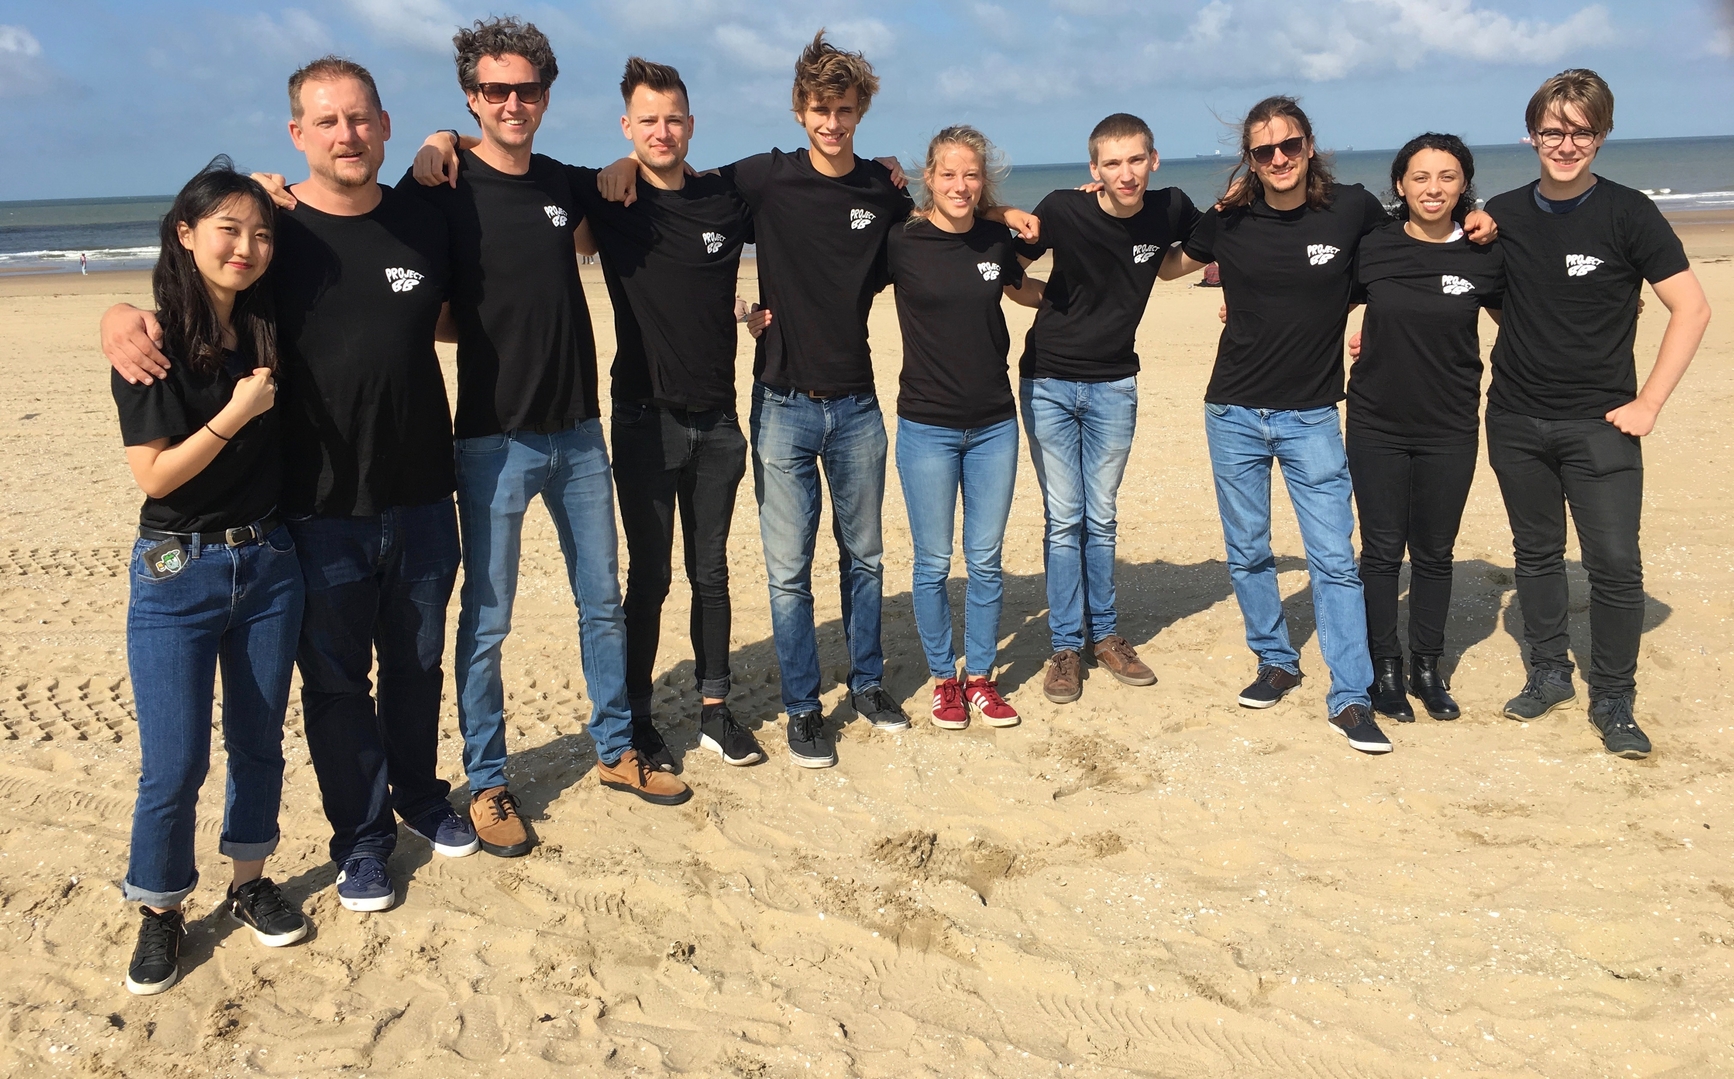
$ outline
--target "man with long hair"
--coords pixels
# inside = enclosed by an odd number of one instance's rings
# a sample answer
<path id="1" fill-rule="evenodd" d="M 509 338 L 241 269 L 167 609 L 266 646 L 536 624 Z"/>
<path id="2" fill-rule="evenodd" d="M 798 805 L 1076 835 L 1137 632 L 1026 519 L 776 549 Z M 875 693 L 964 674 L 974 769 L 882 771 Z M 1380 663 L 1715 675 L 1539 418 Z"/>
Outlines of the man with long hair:
<path id="1" fill-rule="evenodd" d="M 1513 535 L 1517 584 L 1530 670 L 1524 689 L 1503 710 L 1509 718 L 1532 721 L 1575 698 L 1569 649 L 1565 510 L 1569 506 L 1590 580 L 1589 718 L 1609 752 L 1632 760 L 1647 756 L 1652 745 L 1634 718 L 1635 678 L 1645 605 L 1639 537 L 1643 482 L 1641 441 L 1692 361 L 1709 320 L 1710 308 L 1677 237 L 1650 197 L 1596 175 L 1591 166 L 1613 126 L 1614 98 L 1606 83 L 1592 71 L 1572 68 L 1545 81 L 1528 104 L 1525 121 L 1540 164 L 1540 179 L 1489 200 L 1488 209 L 1500 219 L 1508 282 L 1501 330 L 1491 357 L 1493 373 L 1486 412 L 1488 456 L 1501 487 Z M 1647 280 L 1670 315 L 1653 368 L 1639 390 L 1633 348 L 1642 284 Z"/>

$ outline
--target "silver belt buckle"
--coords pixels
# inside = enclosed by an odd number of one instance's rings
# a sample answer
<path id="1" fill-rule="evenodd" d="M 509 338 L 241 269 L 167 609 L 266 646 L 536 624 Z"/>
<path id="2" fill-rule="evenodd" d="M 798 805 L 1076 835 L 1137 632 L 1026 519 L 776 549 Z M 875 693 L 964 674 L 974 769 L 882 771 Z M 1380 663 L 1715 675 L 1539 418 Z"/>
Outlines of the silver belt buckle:
<path id="1" fill-rule="evenodd" d="M 224 534 L 226 545 L 230 547 L 238 546 L 255 539 L 255 525 L 250 525 L 227 529 Z"/>

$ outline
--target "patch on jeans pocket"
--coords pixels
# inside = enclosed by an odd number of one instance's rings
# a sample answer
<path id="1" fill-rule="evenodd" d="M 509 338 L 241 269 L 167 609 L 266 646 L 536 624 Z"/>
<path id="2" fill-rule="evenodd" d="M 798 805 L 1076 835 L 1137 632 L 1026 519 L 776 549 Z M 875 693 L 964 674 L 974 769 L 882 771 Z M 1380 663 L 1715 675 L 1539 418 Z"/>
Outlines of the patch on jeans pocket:
<path id="1" fill-rule="evenodd" d="M 185 545 L 177 538 L 170 538 L 149 548 L 143 553 L 144 567 L 147 574 L 154 580 L 161 580 L 175 576 L 184 569 L 188 561 Z"/>

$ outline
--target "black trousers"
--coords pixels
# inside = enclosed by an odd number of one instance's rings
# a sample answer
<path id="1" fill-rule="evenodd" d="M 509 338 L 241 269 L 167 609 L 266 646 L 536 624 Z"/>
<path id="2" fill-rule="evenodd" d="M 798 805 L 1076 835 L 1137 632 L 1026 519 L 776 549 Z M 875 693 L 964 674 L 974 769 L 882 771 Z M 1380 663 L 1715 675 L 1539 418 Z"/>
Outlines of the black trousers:
<path id="1" fill-rule="evenodd" d="M 1486 418 L 1489 459 L 1499 481 L 1513 534 L 1517 588 L 1531 667 L 1570 672 L 1567 579 L 1565 570 L 1566 510 L 1569 505 L 1590 582 L 1590 661 L 1587 676 L 1592 699 L 1633 695 L 1645 602 L 1639 537 L 1643 480 L 1641 442 L 1602 419 L 1547 420 L 1518 415 L 1489 405 Z"/>
<path id="2" fill-rule="evenodd" d="M 1359 515 L 1362 545 L 1360 566 L 1371 654 L 1374 659 L 1401 658 L 1398 628 L 1399 573 L 1406 550 L 1412 566 L 1409 599 L 1409 650 L 1412 655 L 1437 658 L 1442 654 L 1452 588 L 1454 546 L 1476 466 L 1477 444 L 1441 447 L 1405 446 L 1350 433 L 1344 441 Z"/>
<path id="3" fill-rule="evenodd" d="M 727 545 L 738 486 L 744 476 L 747 444 L 733 410 L 686 411 L 632 403 L 617 403 L 612 418 L 612 464 L 627 546 L 628 566 L 624 607 L 627 636 L 626 688 L 634 717 L 649 716 L 663 605 L 671 585 L 673 526 L 678 511 L 683 535 L 686 574 L 692 590 L 690 629 L 699 691 L 704 697 L 725 698 L 731 688 L 729 655 L 731 624 Z"/>

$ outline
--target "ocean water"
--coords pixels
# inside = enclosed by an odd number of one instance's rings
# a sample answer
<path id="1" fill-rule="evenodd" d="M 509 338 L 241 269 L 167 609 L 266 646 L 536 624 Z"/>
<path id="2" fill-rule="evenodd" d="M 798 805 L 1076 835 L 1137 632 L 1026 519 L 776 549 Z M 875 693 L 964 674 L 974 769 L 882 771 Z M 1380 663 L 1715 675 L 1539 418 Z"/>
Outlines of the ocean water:
<path id="1" fill-rule="evenodd" d="M 0 201 L 0 273 L 78 272 L 80 253 L 87 255 L 90 270 L 149 269 L 156 260 L 159 222 L 172 201 L 167 195 L 79 200 Z M 1599 153 L 1596 171 L 1608 179 L 1647 191 L 1667 211 L 1716 209 L 1734 212 L 1734 136 L 1697 138 L 1612 140 Z M 1051 189 L 1072 187 L 1090 180 L 1087 164 L 1014 165 L 1000 187 L 1001 202 L 1031 210 Z M 1517 143 L 1474 148 L 1477 192 L 1483 198 L 1531 181 L 1538 172 L 1533 149 Z M 1205 206 L 1219 196 L 1235 159 L 1223 157 L 1163 157 L 1154 184 L 1181 187 L 1196 204 Z M 1389 169 L 1395 150 L 1343 150 L 1332 155 L 1339 181 L 1361 184 L 1383 196 L 1389 187 Z"/>

